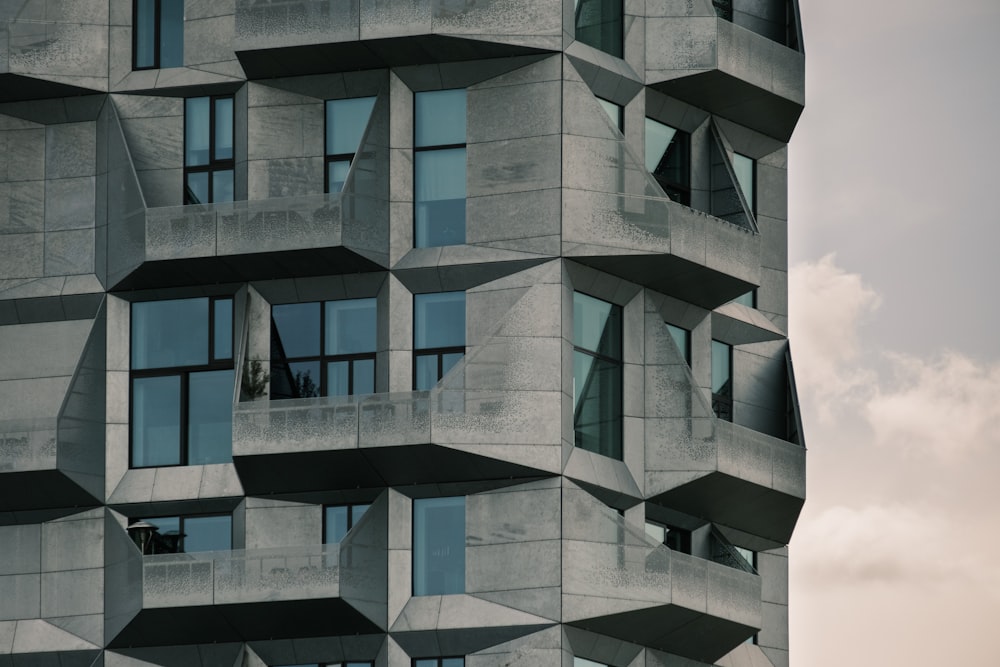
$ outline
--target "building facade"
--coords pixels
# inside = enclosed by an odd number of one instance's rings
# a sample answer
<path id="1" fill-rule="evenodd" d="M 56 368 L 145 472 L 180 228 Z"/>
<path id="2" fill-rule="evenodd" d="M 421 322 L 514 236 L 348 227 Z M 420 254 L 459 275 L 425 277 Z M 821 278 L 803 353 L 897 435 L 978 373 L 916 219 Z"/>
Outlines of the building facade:
<path id="1" fill-rule="evenodd" d="M 386 667 L 788 665 L 788 543 L 805 498 L 805 454 L 787 338 L 787 144 L 804 103 L 804 56 L 795 0 L 0 0 L 0 667 L 264 666 L 323 665 Z"/>

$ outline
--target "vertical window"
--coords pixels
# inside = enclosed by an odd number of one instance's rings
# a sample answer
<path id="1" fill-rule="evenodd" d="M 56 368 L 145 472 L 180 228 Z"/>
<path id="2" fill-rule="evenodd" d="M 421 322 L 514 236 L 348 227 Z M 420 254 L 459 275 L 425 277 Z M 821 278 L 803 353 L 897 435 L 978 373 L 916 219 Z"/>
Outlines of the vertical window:
<path id="1" fill-rule="evenodd" d="M 690 366 L 691 356 L 690 331 L 686 329 L 667 323 L 665 323 L 670 334 L 682 355 L 686 363 Z"/>
<path id="2" fill-rule="evenodd" d="M 413 596 L 456 594 L 465 592 L 465 497 L 452 497 L 417 499 L 413 501 Z"/>
<path id="3" fill-rule="evenodd" d="M 751 213 L 756 214 L 756 161 L 742 154 L 734 153 L 733 165 L 736 178 L 746 201 L 748 208 Z"/>
<path id="4" fill-rule="evenodd" d="M 227 551 L 232 549 L 232 515 L 198 515 L 157 517 L 140 519 L 154 528 L 144 551 L 145 555 L 165 553 L 189 553 L 209 551 Z"/>
<path id="5" fill-rule="evenodd" d="M 271 343 L 271 398 L 276 399 L 363 394 L 375 393 L 375 379 L 377 301 L 374 297 L 336 301 L 278 305 L 272 307 Z"/>
<path id="6" fill-rule="evenodd" d="M 438 91 L 419 92 L 414 95 L 414 247 L 432 247 L 461 244 L 465 243 L 466 185 L 466 89 L 451 89 Z"/>
<path id="7" fill-rule="evenodd" d="M 234 151 L 233 96 L 215 96 L 208 97 L 186 98 L 185 103 L 185 137 L 184 204 L 192 204 L 234 201 Z"/>
<path id="8" fill-rule="evenodd" d="M 414 351 L 413 384 L 415 390 L 430 390 L 465 355 L 465 292 L 414 294 Z"/>
<path id="9" fill-rule="evenodd" d="M 412 662 L 413 667 L 465 667 L 464 657 L 451 657 L 449 658 L 424 658 L 414 659 Z"/>
<path id="10" fill-rule="evenodd" d="M 711 365 L 712 375 L 711 379 L 712 393 L 712 404 L 713 410 L 718 418 L 727 421 L 733 421 L 732 353 L 732 346 L 713 339 L 712 344 Z"/>
<path id="11" fill-rule="evenodd" d="M 325 192 L 336 193 L 341 191 L 346 180 L 352 162 L 359 147 L 376 99 L 375 97 L 365 97 L 334 100 L 327 100 L 325 106 Z"/>
<path id="12" fill-rule="evenodd" d="M 183 65 L 183 35 L 184 7 L 183 0 L 133 0 L 133 70 L 179 67 Z"/>
<path id="13" fill-rule="evenodd" d="M 232 298 L 201 298 L 133 303 L 131 311 L 131 467 L 142 467 L 205 464 L 231 461 L 233 383 L 234 379 L 232 352 Z"/>
<path id="14" fill-rule="evenodd" d="M 687 206 L 690 206 L 690 135 L 686 133 L 647 117 L 645 121 L 645 150 L 646 168 L 656 179 L 665 192 L 672 200 Z"/>
<path id="15" fill-rule="evenodd" d="M 323 540 L 324 544 L 330 544 L 339 543 L 343 538 L 361 518 L 370 506 L 370 504 L 328 506 L 324 507 L 324 533 Z"/>
<path id="16" fill-rule="evenodd" d="M 623 0 L 575 0 L 575 39 L 616 57 L 623 57 Z"/>
<path id="17" fill-rule="evenodd" d="M 645 531 L 648 536 L 663 544 L 672 550 L 687 554 L 691 554 L 691 535 L 690 531 L 685 530 L 657 522 L 647 520 L 645 526 Z"/>
<path id="18" fill-rule="evenodd" d="M 573 386 L 575 443 L 578 447 L 620 460 L 622 456 L 622 313 L 619 306 L 576 292 L 574 296 L 574 382 Z"/>
<path id="19" fill-rule="evenodd" d="M 619 131 L 624 131 L 624 108 L 621 106 L 605 99 L 601 98 L 597 98 L 602 107 Z"/>

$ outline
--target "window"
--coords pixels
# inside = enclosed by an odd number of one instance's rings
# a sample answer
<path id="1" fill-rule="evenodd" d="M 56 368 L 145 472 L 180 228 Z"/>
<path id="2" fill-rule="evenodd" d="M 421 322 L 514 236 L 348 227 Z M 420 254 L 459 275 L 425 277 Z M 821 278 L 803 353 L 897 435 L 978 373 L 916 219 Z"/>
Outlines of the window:
<path id="1" fill-rule="evenodd" d="M 184 5 L 183 0 L 133 0 L 133 70 L 179 67 L 183 65 L 183 37 Z"/>
<path id="2" fill-rule="evenodd" d="M 748 208 L 751 213 L 756 214 L 756 203 L 755 199 L 756 185 L 756 161 L 744 155 L 734 153 L 733 165 L 736 178 L 746 201 Z"/>
<path id="3" fill-rule="evenodd" d="M 691 356 L 690 331 L 686 329 L 667 323 L 666 324 L 667 328 L 677 347 L 686 363 L 690 366 Z"/>
<path id="4" fill-rule="evenodd" d="M 413 501 L 413 596 L 454 594 L 463 593 L 465 588 L 465 497 L 450 497 L 418 499 Z"/>
<path id="5" fill-rule="evenodd" d="M 414 352 L 413 385 L 415 390 L 430 390 L 465 355 L 465 292 L 451 292 L 420 294 L 414 295 Z"/>
<path id="6" fill-rule="evenodd" d="M 426 658 L 414 659 L 412 663 L 414 667 L 464 667 L 464 657 L 451 657 L 449 658 Z"/>
<path id="7" fill-rule="evenodd" d="M 574 656 L 573 661 L 573 667 L 609 667 L 605 663 L 600 663 L 576 656 Z"/>
<path id="8" fill-rule="evenodd" d="M 370 506 L 370 504 L 356 504 L 352 505 L 324 506 L 324 529 L 323 544 L 329 544 L 339 543 L 347 533 L 361 518 Z"/>
<path id="9" fill-rule="evenodd" d="M 232 549 L 232 517 L 227 514 L 214 515 L 169 516 L 140 519 L 156 528 L 145 553 L 188 553 L 210 551 L 227 551 Z"/>
<path id="10" fill-rule="evenodd" d="M 373 667 L 374 662 L 368 661 L 350 661 L 348 662 L 320 663 L 311 663 L 292 665 L 284 665 L 279 667 Z"/>
<path id="11" fill-rule="evenodd" d="M 574 296 L 574 380 L 573 384 L 575 443 L 578 447 L 620 460 L 622 456 L 622 319 L 621 307 L 575 291 Z"/>
<path id="12" fill-rule="evenodd" d="M 375 383 L 377 300 L 372 298 L 276 305 L 272 307 L 271 342 L 271 399 L 278 399 L 375 393 Z"/>
<path id="13" fill-rule="evenodd" d="M 755 288 L 747 292 L 732 300 L 732 302 L 744 305 L 751 308 L 757 308 L 757 289 Z"/>
<path id="14" fill-rule="evenodd" d="M 365 97 L 334 100 L 327 100 L 325 106 L 325 192 L 336 193 L 341 191 L 346 180 L 352 162 L 359 147 L 376 99 L 375 97 Z"/>
<path id="15" fill-rule="evenodd" d="M 438 91 L 419 92 L 414 95 L 414 247 L 432 247 L 465 244 L 466 201 L 466 89 L 451 89 Z"/>
<path id="16" fill-rule="evenodd" d="M 645 524 L 645 531 L 648 536 L 663 544 L 672 550 L 687 554 L 691 554 L 691 532 L 665 524 L 647 520 Z"/>
<path id="17" fill-rule="evenodd" d="M 575 39 L 616 57 L 623 57 L 623 0 L 575 0 Z"/>
<path id="18" fill-rule="evenodd" d="M 621 106 L 605 99 L 601 98 L 597 98 L 602 107 L 611 119 L 613 124 L 621 131 L 624 131 L 624 108 Z"/>
<path id="19" fill-rule="evenodd" d="M 186 465 L 227 462 L 231 460 L 232 412 L 234 377 L 232 351 L 232 299 L 228 297 L 198 298 L 133 303 L 131 309 L 131 467 Z"/>
<path id="20" fill-rule="evenodd" d="M 712 408 L 718 418 L 727 421 L 733 422 L 732 354 L 732 346 L 713 339 L 712 344 L 711 366 Z"/>
<path id="21" fill-rule="evenodd" d="M 756 570 L 757 566 L 757 554 L 755 551 L 734 545 L 733 548 L 737 552 L 747 565 Z"/>
<path id="22" fill-rule="evenodd" d="M 690 206 L 690 135 L 674 128 L 647 117 L 645 121 L 645 150 L 646 168 L 656 179 L 670 199 L 686 206 Z"/>
<path id="23" fill-rule="evenodd" d="M 192 204 L 234 201 L 234 153 L 233 96 L 214 96 L 209 97 L 186 98 L 185 103 L 185 137 L 184 204 Z"/>

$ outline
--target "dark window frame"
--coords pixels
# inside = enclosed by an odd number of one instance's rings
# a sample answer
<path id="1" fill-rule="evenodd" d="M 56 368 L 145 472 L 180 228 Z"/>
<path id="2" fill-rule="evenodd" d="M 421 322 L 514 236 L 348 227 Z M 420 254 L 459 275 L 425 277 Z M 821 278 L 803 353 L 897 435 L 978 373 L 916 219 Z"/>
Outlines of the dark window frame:
<path id="1" fill-rule="evenodd" d="M 437 383 L 444 377 L 443 368 L 445 355 L 452 354 L 460 354 L 464 356 L 467 352 L 467 345 L 455 346 L 444 346 L 429 348 L 417 348 L 416 343 L 417 330 L 414 326 L 413 339 L 413 354 L 411 380 L 411 387 L 416 391 L 418 374 L 418 359 L 428 357 L 436 356 L 437 366 Z M 416 323 L 417 298 L 420 294 L 413 294 L 412 303 L 412 322 Z M 453 291 L 465 295 L 464 290 Z M 446 292 L 432 292 L 431 294 L 448 293 Z M 466 334 L 463 330 L 463 340 Z M 466 324 L 468 322 L 466 310 Z"/>
<path id="2" fill-rule="evenodd" d="M 149 66 L 139 66 L 137 61 L 139 41 L 138 25 L 139 7 L 140 0 L 132 0 L 132 71 L 143 71 L 161 69 L 162 34 L 163 30 L 162 19 L 162 7 L 164 0 L 154 0 L 153 18 L 153 64 Z M 181 47 L 181 58 L 183 67 L 183 31 L 184 27 L 183 10 L 183 0 L 175 0 L 181 3 L 182 9 L 181 32 L 182 36 Z"/>
<path id="3" fill-rule="evenodd" d="M 733 345 L 713 339 L 713 341 L 726 346 L 728 355 L 728 367 L 729 375 L 728 380 L 724 387 L 728 386 L 728 392 L 724 393 L 716 393 L 713 385 L 712 398 L 712 408 L 717 418 L 724 421 L 733 422 L 733 406 L 734 400 L 733 391 L 734 377 L 733 354 Z"/>
<path id="4" fill-rule="evenodd" d="M 183 127 L 184 147 L 183 192 L 183 205 L 214 203 L 214 175 L 218 172 L 231 171 L 233 175 L 234 197 L 235 201 L 235 154 L 236 150 L 235 131 L 235 96 L 231 94 L 222 95 L 208 95 L 189 97 L 184 98 L 185 106 Z M 187 131 L 188 127 L 187 100 L 196 99 L 206 96 L 209 100 L 209 124 L 208 131 L 209 157 L 206 165 L 187 165 Z M 233 148 L 233 157 L 221 159 L 216 158 L 216 100 L 227 99 L 232 102 L 233 117 L 230 123 L 232 130 L 231 144 Z M 188 176 L 195 173 L 208 173 L 208 183 L 207 187 L 208 201 L 202 202 L 194 202 L 188 183 Z"/>
<path id="5" fill-rule="evenodd" d="M 578 345 L 574 336 L 573 345 L 573 353 L 579 352 L 601 361 L 613 364 L 619 369 L 619 384 L 620 390 L 617 395 L 617 411 L 619 416 L 618 433 L 618 455 L 610 458 L 617 460 L 624 460 L 624 312 L 624 308 L 620 305 L 581 291 L 576 292 L 611 305 L 613 313 L 617 309 L 620 329 L 618 336 L 619 348 L 619 358 L 614 358 Z M 576 406 L 574 406 L 574 446 L 601 455 L 601 453 L 582 447 L 579 443 L 579 433 L 576 427 L 577 423 Z"/>
<path id="6" fill-rule="evenodd" d="M 322 544 L 335 544 L 335 542 L 328 542 L 327 525 L 327 518 L 326 514 L 328 509 L 335 508 L 346 507 L 348 510 L 347 532 L 351 531 L 355 524 L 371 506 L 372 501 L 365 503 L 351 503 L 323 504 Z M 355 518 L 355 509 L 361 506 L 365 506 L 365 511 Z"/>
<path id="7" fill-rule="evenodd" d="M 328 99 L 324 101 L 324 134 L 323 138 L 324 156 L 324 193 L 329 194 L 338 194 L 330 192 L 329 173 L 330 170 L 329 165 L 334 162 L 340 162 L 347 161 L 350 169 L 353 165 L 354 160 L 359 150 L 347 153 L 342 153 L 330 154 L 325 151 L 328 144 L 330 127 L 326 120 L 329 115 L 329 105 L 346 99 L 361 99 L 374 96 L 362 96 L 359 98 L 342 98 Z M 369 124 L 371 121 L 371 116 L 369 116 Z M 359 143 L 358 150 L 361 146 Z"/>
<path id="8" fill-rule="evenodd" d="M 133 369 L 129 362 L 129 409 L 128 466 L 130 470 L 135 469 L 182 467 L 190 465 L 189 418 L 189 387 L 191 374 L 215 371 L 233 370 L 235 379 L 235 360 L 232 354 L 227 358 L 216 358 L 215 353 L 215 303 L 227 300 L 236 305 L 233 295 L 209 296 L 193 298 L 208 298 L 208 363 L 196 365 L 161 367 L 141 369 Z M 134 379 L 152 377 L 179 377 L 180 381 L 178 429 L 179 463 L 153 466 L 134 466 Z M 131 331 L 132 327 L 131 312 L 133 304 L 168 300 L 151 299 L 142 301 L 135 301 L 130 304 L 130 327 L 129 338 L 131 347 Z M 234 307 L 230 307 L 231 318 L 235 319 Z"/>
<path id="9" fill-rule="evenodd" d="M 416 153 L 461 149 L 465 151 L 466 165 L 464 176 L 467 185 L 468 179 L 468 132 L 466 128 L 466 142 L 442 144 L 417 145 L 416 136 L 418 119 L 416 99 L 417 95 L 424 92 L 441 92 L 447 90 L 466 90 L 468 88 L 456 87 L 454 88 L 443 88 L 438 91 L 433 90 L 425 91 L 416 91 L 413 95 L 414 102 L 412 106 L 412 143 L 414 156 L 412 170 L 413 198 L 413 222 L 412 231 L 414 248 L 423 247 L 448 247 L 446 246 L 418 246 L 416 242 L 417 238 L 417 212 L 416 208 L 418 203 L 416 195 L 417 171 Z M 467 241 L 468 221 L 467 215 L 463 223 L 465 227 L 463 244 Z M 468 113 L 468 102 L 466 97 L 466 113 Z M 466 193 L 466 202 L 469 195 Z"/>

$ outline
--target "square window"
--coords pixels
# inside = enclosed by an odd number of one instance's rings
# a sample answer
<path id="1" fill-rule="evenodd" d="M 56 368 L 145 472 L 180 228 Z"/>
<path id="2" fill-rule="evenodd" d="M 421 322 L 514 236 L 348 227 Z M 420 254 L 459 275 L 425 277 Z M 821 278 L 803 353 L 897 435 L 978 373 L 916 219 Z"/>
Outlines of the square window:
<path id="1" fill-rule="evenodd" d="M 184 5 L 183 0 L 133 0 L 133 70 L 179 67 L 183 65 L 183 45 Z"/>
<path id="2" fill-rule="evenodd" d="M 465 497 L 452 497 L 417 499 L 413 501 L 413 596 L 456 594 L 465 592 Z"/>

